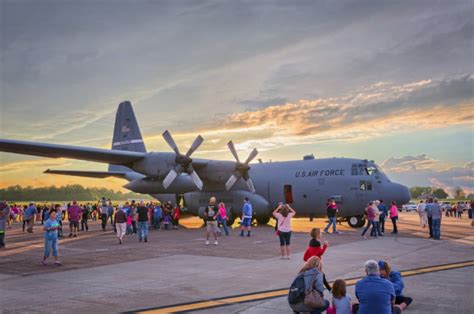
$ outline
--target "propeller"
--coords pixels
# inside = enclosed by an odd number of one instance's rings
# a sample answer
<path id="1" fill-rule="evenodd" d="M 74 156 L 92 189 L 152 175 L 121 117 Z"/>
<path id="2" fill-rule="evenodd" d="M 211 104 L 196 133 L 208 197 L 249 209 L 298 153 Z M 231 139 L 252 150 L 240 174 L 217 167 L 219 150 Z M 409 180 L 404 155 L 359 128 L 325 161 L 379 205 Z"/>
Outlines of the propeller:
<path id="1" fill-rule="evenodd" d="M 165 140 L 171 148 L 172 148 L 176 155 L 175 161 L 176 165 L 167 175 L 163 181 L 163 187 L 166 189 L 172 184 L 178 175 L 184 172 L 188 173 L 196 186 L 201 191 L 203 187 L 203 183 L 195 171 L 192 166 L 192 159 L 189 157 L 197 150 L 204 140 L 200 135 L 198 135 L 186 153 L 187 154 L 182 154 L 179 149 L 169 131 L 167 129 L 162 135 Z"/>
<path id="2" fill-rule="evenodd" d="M 237 161 L 235 169 L 236 171 L 227 181 L 225 185 L 226 189 L 230 190 L 235 183 L 242 177 L 246 183 L 248 187 L 250 192 L 255 193 L 256 191 L 253 183 L 249 175 L 250 168 L 249 163 L 258 155 L 258 151 L 254 148 L 249 155 L 244 163 L 241 162 L 239 158 L 236 150 L 234 145 L 232 141 L 229 141 L 228 144 L 229 149 L 236 160 Z"/>

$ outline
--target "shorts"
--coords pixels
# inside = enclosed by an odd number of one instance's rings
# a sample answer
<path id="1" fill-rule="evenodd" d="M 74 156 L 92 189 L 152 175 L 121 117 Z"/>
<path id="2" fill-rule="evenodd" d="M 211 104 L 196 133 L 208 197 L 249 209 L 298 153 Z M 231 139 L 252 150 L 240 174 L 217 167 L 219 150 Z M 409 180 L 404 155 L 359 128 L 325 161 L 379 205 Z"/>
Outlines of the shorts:
<path id="1" fill-rule="evenodd" d="M 207 231 L 210 232 L 212 227 L 212 231 L 215 233 L 217 233 L 218 230 L 217 221 L 207 221 L 206 228 Z"/>
<path id="2" fill-rule="evenodd" d="M 250 227 L 251 225 L 252 218 L 243 218 L 242 223 L 241 221 L 241 226 L 246 227 Z"/>
<path id="3" fill-rule="evenodd" d="M 79 222 L 77 221 L 70 221 L 69 223 L 70 227 L 74 227 L 78 228 L 79 224 Z"/>
<path id="4" fill-rule="evenodd" d="M 290 245 L 291 233 L 291 231 L 287 232 L 285 232 L 279 231 L 280 246 Z"/>

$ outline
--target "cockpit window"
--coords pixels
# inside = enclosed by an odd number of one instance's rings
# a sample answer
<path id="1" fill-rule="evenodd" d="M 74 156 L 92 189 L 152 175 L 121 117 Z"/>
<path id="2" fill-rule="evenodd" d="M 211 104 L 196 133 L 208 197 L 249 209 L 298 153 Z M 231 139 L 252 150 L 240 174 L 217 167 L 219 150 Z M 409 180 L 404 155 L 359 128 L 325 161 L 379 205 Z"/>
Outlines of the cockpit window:
<path id="1" fill-rule="evenodd" d="M 376 167 L 370 166 L 365 168 L 366 169 L 366 173 L 370 176 L 377 174 L 378 174 L 378 169 Z"/>

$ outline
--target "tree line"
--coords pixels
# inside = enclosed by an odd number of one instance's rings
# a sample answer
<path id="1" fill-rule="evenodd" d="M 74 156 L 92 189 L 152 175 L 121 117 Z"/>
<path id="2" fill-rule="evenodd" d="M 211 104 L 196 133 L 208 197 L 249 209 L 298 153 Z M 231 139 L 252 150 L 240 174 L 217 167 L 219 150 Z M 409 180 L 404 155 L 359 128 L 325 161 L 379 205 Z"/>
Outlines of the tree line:
<path id="1" fill-rule="evenodd" d="M 419 186 L 415 186 L 410 188 L 410 191 L 412 198 L 417 198 L 423 195 L 433 195 L 437 198 L 441 199 L 445 199 L 449 196 L 447 192 L 443 189 L 441 188 L 425 187 Z M 455 199 L 474 199 L 474 194 L 472 193 L 471 193 L 467 195 L 461 187 L 456 187 L 454 191 L 454 195 L 453 195 Z"/>
<path id="2" fill-rule="evenodd" d="M 111 189 L 101 188 L 97 187 L 87 188 L 80 185 L 76 184 L 57 187 L 56 186 L 40 187 L 36 187 L 28 186 L 24 187 L 17 185 L 0 189 L 0 200 L 11 201 L 69 201 L 73 200 L 82 201 L 89 201 L 98 200 L 103 197 L 114 200 L 139 199 L 149 198 L 148 195 L 133 193 L 134 192 L 124 193 L 120 191 L 115 191 Z"/>

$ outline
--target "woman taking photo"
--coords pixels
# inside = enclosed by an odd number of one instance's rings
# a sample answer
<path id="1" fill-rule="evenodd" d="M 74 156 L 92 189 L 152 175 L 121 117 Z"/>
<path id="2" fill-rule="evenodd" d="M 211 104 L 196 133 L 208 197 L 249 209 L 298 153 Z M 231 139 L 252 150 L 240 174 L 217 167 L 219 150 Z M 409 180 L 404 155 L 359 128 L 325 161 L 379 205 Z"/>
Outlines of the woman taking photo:
<path id="1" fill-rule="evenodd" d="M 294 216 L 296 212 L 287 204 L 279 204 L 279 206 L 274 210 L 273 215 L 277 220 L 277 231 L 280 241 L 281 259 L 290 259 L 290 250 L 291 228 L 291 220 Z"/>

